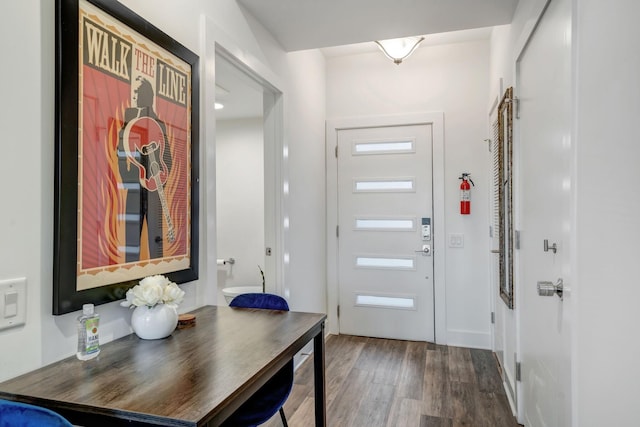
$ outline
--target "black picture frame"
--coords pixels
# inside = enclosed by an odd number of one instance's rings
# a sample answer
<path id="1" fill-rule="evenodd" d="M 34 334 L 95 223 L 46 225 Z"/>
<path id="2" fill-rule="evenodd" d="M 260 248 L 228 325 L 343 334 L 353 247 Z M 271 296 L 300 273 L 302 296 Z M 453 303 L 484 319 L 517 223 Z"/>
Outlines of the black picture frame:
<path id="1" fill-rule="evenodd" d="M 147 275 L 145 268 L 163 268 L 169 271 L 154 270 L 152 274 L 163 274 L 176 283 L 184 283 L 198 279 L 199 170 L 199 59 L 196 54 L 118 2 L 110 0 L 56 0 L 55 113 L 54 239 L 53 274 L 53 314 L 58 315 L 78 310 L 86 303 L 101 304 L 125 298 L 126 291 Z M 128 58 L 130 67 L 134 62 L 127 54 L 130 40 L 136 55 L 148 48 L 156 57 L 152 58 L 155 70 L 162 68 L 166 74 L 171 71 L 175 81 L 175 91 L 161 91 L 160 73 L 146 70 L 155 75 L 155 96 L 153 106 L 161 103 L 184 113 L 179 126 L 168 120 L 163 145 L 178 140 L 181 150 L 173 163 L 173 167 L 187 165 L 175 174 L 175 205 L 180 207 L 180 221 L 176 221 L 180 246 L 175 257 L 160 256 L 136 263 L 104 264 L 102 274 L 118 281 L 84 288 L 78 288 L 79 271 L 84 271 L 78 256 L 84 254 L 81 246 L 85 232 L 78 225 L 81 218 L 85 227 L 84 209 L 80 182 L 86 173 L 85 157 L 80 158 L 85 141 L 83 122 L 79 115 L 86 111 L 84 89 L 80 83 L 90 72 L 101 73 L 107 83 L 117 81 L 107 71 L 107 56 L 113 54 L 112 72 L 120 67 L 120 81 L 129 72 L 131 94 L 138 91 L 133 89 L 133 69 L 122 68 L 117 59 Z M 88 55 L 79 44 L 88 32 L 80 18 L 88 15 L 81 8 L 93 11 L 92 17 L 99 16 L 96 22 L 105 21 L 104 37 L 111 45 L 97 52 L 105 56 L 100 63 L 94 58 L 93 64 L 102 65 L 105 70 L 100 71 L 98 66 L 86 68 Z M 157 198 L 162 193 L 162 210 L 165 220 L 160 227 L 164 236 L 170 236 L 174 228 L 165 206 L 167 198 L 158 188 L 164 187 L 159 174 L 154 172 Z M 98 82 L 91 87 L 97 92 L 111 96 L 111 88 L 122 82 L 101 89 Z M 165 254 L 176 238 L 163 237 Z M 128 215 L 116 215 L 113 210 L 107 213 L 114 222 Z M 169 144 L 161 154 L 178 150 Z M 121 40 L 120 52 L 116 53 L 116 40 Z M 180 267 L 172 270 L 175 260 L 179 260 Z M 109 276 L 111 270 L 118 271 L 117 275 Z M 140 228 L 147 221 L 139 219 Z M 140 237 L 139 247 L 146 245 Z M 141 187 L 138 192 L 152 191 Z M 118 154 L 111 157 L 120 156 L 121 150 L 118 144 Z M 169 101 L 172 95 L 175 99 L 173 105 Z M 146 162 L 148 175 L 151 167 Z M 163 92 L 168 100 L 160 98 Z M 178 133 L 187 137 L 178 139 Z M 170 235 L 164 232 L 171 227 Z"/>

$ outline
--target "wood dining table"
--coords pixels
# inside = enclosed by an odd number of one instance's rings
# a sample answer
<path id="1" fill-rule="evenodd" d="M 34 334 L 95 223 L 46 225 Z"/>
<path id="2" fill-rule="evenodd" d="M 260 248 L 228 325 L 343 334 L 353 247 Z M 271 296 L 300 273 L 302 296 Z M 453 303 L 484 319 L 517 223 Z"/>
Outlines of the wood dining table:
<path id="1" fill-rule="evenodd" d="M 83 362 L 73 356 L 0 383 L 0 398 L 42 406 L 60 413 L 75 425 L 86 426 L 218 426 L 313 339 L 314 346 L 315 426 L 326 426 L 325 374 L 324 369 L 324 330 L 325 314 L 277 311 L 216 306 L 205 306 L 192 312 L 196 317 L 195 326 L 175 330 L 167 339 L 143 340 L 132 334 L 102 345 L 99 357 Z"/>

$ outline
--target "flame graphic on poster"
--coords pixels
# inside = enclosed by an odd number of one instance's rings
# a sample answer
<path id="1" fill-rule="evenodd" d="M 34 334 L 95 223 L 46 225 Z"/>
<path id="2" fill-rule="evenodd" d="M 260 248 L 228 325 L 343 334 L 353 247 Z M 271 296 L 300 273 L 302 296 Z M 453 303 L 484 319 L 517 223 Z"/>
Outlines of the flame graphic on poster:
<path id="1" fill-rule="evenodd" d="M 114 120 L 111 121 L 108 133 L 108 139 L 104 145 L 105 149 L 104 154 L 109 166 L 107 175 L 102 187 L 102 196 L 105 208 L 104 217 L 104 229 L 99 242 L 99 248 L 103 256 L 107 258 L 109 265 L 124 263 L 124 256 L 123 252 L 119 250 L 118 245 L 123 240 L 124 232 L 124 223 L 121 219 L 124 208 L 126 194 L 119 181 L 118 174 L 118 157 L 117 152 L 118 136 L 118 132 L 122 125 L 122 108 L 116 112 Z"/>

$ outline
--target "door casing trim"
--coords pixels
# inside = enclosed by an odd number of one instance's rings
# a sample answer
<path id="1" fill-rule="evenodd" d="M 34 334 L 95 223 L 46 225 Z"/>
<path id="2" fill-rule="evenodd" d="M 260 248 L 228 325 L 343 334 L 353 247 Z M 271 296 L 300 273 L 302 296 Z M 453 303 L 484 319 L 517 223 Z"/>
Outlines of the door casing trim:
<path id="1" fill-rule="evenodd" d="M 215 161 L 216 115 L 213 107 L 215 100 L 215 67 L 216 57 L 222 57 L 263 87 L 264 128 L 265 159 L 272 167 L 265 166 L 265 245 L 272 247 L 272 257 L 265 257 L 265 273 L 274 285 L 267 290 L 280 294 L 286 294 L 289 284 L 289 268 L 283 261 L 285 253 L 289 252 L 289 242 L 284 233 L 283 220 L 288 214 L 289 206 L 281 190 L 285 181 L 289 179 L 288 165 L 278 153 L 282 153 L 287 143 L 284 131 L 284 110 L 285 94 L 280 88 L 284 86 L 279 77 L 266 65 L 239 45 L 235 39 L 228 34 L 209 16 L 202 15 L 200 21 L 200 45 L 204 60 L 201 63 L 201 74 L 204 84 L 201 84 L 201 113 L 206 119 L 201 121 L 201 133 L 206 151 L 200 155 L 202 176 L 207 177 L 201 187 L 200 217 L 205 219 L 206 229 L 200 239 L 200 253 L 206 253 L 206 262 L 201 264 L 201 282 L 213 284 L 198 287 L 198 301 L 202 301 L 206 304 L 218 304 L 221 294 L 218 289 L 216 261 L 218 257 L 217 249 L 216 217 L 213 213 L 217 212 L 216 201 L 216 174 Z"/>

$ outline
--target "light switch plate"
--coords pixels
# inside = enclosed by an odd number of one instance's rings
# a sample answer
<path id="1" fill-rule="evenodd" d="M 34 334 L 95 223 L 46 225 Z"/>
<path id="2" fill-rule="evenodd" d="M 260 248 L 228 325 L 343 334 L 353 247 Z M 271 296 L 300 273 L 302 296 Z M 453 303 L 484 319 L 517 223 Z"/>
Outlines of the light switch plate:
<path id="1" fill-rule="evenodd" d="M 19 326 L 25 324 L 26 320 L 26 278 L 16 278 L 18 279 L 0 280 L 0 330 Z"/>
<path id="2" fill-rule="evenodd" d="M 463 248 L 464 246 L 464 234 L 452 233 L 450 234 L 449 235 L 449 247 L 454 248 Z"/>

